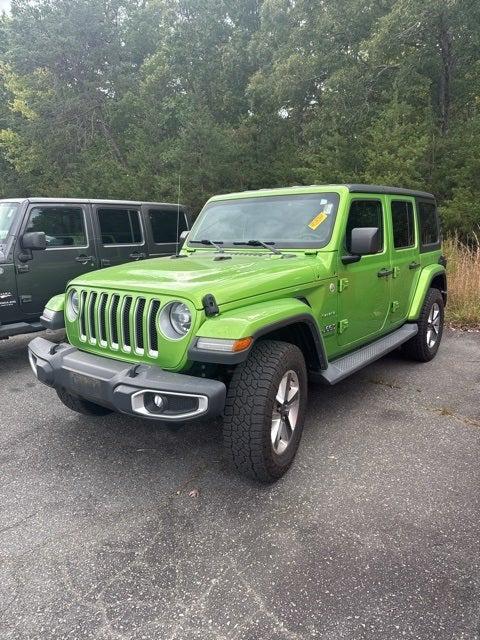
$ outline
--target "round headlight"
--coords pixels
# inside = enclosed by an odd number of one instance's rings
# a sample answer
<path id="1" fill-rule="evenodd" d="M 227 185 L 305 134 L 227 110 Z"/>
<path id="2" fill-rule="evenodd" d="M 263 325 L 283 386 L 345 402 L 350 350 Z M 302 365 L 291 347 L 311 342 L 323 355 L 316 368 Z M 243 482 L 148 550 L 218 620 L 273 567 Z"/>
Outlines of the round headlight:
<path id="1" fill-rule="evenodd" d="M 173 302 L 166 305 L 161 311 L 159 320 L 160 322 L 160 329 L 165 336 L 171 339 L 179 339 L 185 336 L 191 328 L 192 316 L 190 311 L 187 305 L 181 302 Z"/>
<path id="2" fill-rule="evenodd" d="M 79 296 L 77 290 L 72 290 L 68 293 L 67 300 L 67 315 L 68 319 L 72 322 L 78 318 L 79 312 Z"/>

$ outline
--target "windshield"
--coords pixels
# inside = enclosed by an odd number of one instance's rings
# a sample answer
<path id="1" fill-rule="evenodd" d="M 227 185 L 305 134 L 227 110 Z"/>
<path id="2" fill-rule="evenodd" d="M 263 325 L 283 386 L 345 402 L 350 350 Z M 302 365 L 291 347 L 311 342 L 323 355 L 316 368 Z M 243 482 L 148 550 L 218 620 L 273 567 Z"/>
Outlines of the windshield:
<path id="1" fill-rule="evenodd" d="M 0 202 L 0 243 L 4 243 L 9 233 L 11 226 L 19 207 L 17 203 Z"/>
<path id="2" fill-rule="evenodd" d="M 285 248 L 312 247 L 321 248 L 327 244 L 331 235 L 339 198 L 338 194 L 330 193 L 278 196 L 267 196 L 220 201 L 207 204 L 193 228 L 188 242 L 207 240 L 221 243 L 225 246 L 231 246 L 235 243 L 253 240 L 274 244 Z"/>

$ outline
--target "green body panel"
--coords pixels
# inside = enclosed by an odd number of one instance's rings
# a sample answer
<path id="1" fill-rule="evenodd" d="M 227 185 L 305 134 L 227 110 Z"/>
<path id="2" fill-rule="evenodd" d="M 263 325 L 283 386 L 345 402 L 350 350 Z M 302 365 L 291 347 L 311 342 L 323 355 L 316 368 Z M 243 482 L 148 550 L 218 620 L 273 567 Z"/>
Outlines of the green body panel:
<path id="1" fill-rule="evenodd" d="M 414 293 L 412 302 L 409 310 L 408 317 L 408 321 L 414 321 L 418 319 L 422 307 L 423 301 L 432 281 L 435 276 L 446 274 L 446 270 L 442 265 L 438 264 L 438 259 L 442 253 L 438 251 L 437 259 L 434 263 L 427 264 L 423 267 L 419 276 L 418 283 Z M 436 255 L 434 254 L 428 254 L 428 258 L 425 253 L 425 261 L 430 260 Z"/>
<path id="2" fill-rule="evenodd" d="M 45 308 L 51 311 L 62 311 L 64 310 L 65 302 L 65 294 L 58 294 L 50 299 Z"/>
<path id="3" fill-rule="evenodd" d="M 217 317 L 207 318 L 196 334 L 200 337 L 209 337 L 229 339 L 236 339 L 253 336 L 268 326 L 276 325 L 283 322 L 287 322 L 300 316 L 309 316 L 320 331 L 317 320 L 311 308 L 303 302 L 295 298 L 286 298 L 251 305 L 221 314 Z"/>
<path id="4" fill-rule="evenodd" d="M 267 295 L 273 291 L 295 287 L 301 287 L 305 282 L 315 282 L 314 260 L 299 253 L 296 258 L 285 259 L 264 250 L 255 254 L 251 251 L 240 250 L 231 260 L 212 261 L 213 254 L 211 249 L 203 249 L 180 259 L 158 258 L 107 268 L 75 279 L 74 284 L 91 288 L 127 291 L 150 295 L 173 297 L 189 300 L 196 309 L 203 309 L 202 299 L 207 294 L 213 294 L 219 305 L 230 303 L 257 295 Z"/>
<path id="5" fill-rule="evenodd" d="M 187 360 L 189 347 L 198 337 L 237 339 L 263 333 L 267 327 L 289 322 L 302 314 L 310 317 L 321 335 L 327 356 L 331 360 L 387 333 L 407 321 L 416 319 L 432 278 L 445 270 L 438 262 L 440 251 L 419 253 L 419 230 L 416 230 L 415 247 L 400 251 L 394 251 L 390 203 L 395 196 L 378 193 L 351 193 L 346 186 L 331 185 L 257 191 L 216 196 L 208 202 L 252 197 L 314 193 L 339 193 L 339 205 L 330 240 L 319 250 L 300 248 L 281 250 L 287 257 L 277 255 L 262 247 L 243 247 L 226 249 L 223 255 L 210 246 L 187 245 L 182 249 L 180 258 L 159 258 L 121 265 L 86 274 L 71 282 L 70 286 L 89 295 L 96 291 L 99 300 L 102 293 L 111 303 L 112 295 L 118 296 L 121 304 L 126 297 L 132 297 L 134 306 L 140 297 L 147 307 L 155 299 L 162 306 L 174 300 L 186 303 L 192 315 L 191 329 L 185 337 L 173 341 L 158 331 L 158 351 L 154 354 L 121 347 L 111 348 L 110 334 L 106 347 L 81 335 L 78 322 L 66 322 L 68 340 L 80 349 L 126 362 L 154 364 L 169 371 L 185 371 L 193 364 Z M 385 244 L 382 253 L 364 256 L 357 263 L 343 264 L 342 257 L 345 253 L 345 230 L 350 203 L 354 199 L 377 199 L 383 204 Z M 203 299 L 208 294 L 213 295 L 220 311 L 216 316 L 206 316 Z M 98 305 L 92 313 L 97 336 L 99 331 Z M 393 275 L 387 278 L 377 277 L 381 269 L 392 269 Z M 422 264 L 415 272 L 408 267 L 414 258 Z M 62 305 L 57 295 L 48 306 L 56 309 Z M 132 326 L 135 320 L 133 306 L 128 319 Z M 143 318 L 143 331 L 148 332 L 147 320 Z M 415 201 L 413 197 L 401 196 L 402 200 Z"/>

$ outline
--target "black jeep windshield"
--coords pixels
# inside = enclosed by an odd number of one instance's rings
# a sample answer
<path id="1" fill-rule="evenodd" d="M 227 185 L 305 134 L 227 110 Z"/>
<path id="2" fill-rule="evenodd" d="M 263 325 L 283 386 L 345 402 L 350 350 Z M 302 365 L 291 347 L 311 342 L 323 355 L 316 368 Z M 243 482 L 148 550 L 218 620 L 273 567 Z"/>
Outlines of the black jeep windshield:
<path id="1" fill-rule="evenodd" d="M 0 243 L 4 243 L 10 231 L 11 226 L 19 207 L 17 203 L 0 202 Z"/>
<path id="2" fill-rule="evenodd" d="M 188 241 L 202 241 L 209 240 L 233 247 L 235 243 L 253 240 L 274 244 L 279 247 L 288 248 L 314 247 L 319 249 L 327 244 L 331 236 L 339 199 L 339 195 L 332 193 L 319 193 L 315 194 L 297 194 L 293 195 L 251 197 L 212 202 L 206 206 L 195 224 Z"/>

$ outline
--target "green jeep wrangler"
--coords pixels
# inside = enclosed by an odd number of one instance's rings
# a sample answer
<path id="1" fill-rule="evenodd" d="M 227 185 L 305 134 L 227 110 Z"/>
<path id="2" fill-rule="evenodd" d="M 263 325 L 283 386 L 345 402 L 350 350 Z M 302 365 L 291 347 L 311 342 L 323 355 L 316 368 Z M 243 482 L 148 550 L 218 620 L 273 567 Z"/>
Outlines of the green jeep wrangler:
<path id="1" fill-rule="evenodd" d="M 275 481 L 287 471 L 296 453 L 306 418 L 308 379 L 334 384 L 401 345 L 404 354 L 422 363 L 434 358 L 442 336 L 447 285 L 435 200 L 431 194 L 404 189 L 354 184 L 284 188 L 215 196 L 207 202 L 178 255 L 118 266 L 83 275 L 70 282 L 65 295 L 53 297 L 43 315 L 56 328 L 64 321 L 69 343 L 55 344 L 39 336 L 29 344 L 29 359 L 37 379 L 54 388 L 62 402 L 71 409 L 87 415 L 103 415 L 113 410 L 160 421 L 177 422 L 222 416 L 225 449 L 239 471 L 262 482 Z"/>

